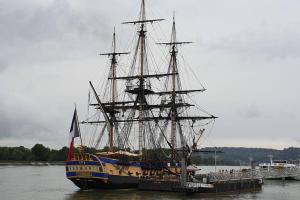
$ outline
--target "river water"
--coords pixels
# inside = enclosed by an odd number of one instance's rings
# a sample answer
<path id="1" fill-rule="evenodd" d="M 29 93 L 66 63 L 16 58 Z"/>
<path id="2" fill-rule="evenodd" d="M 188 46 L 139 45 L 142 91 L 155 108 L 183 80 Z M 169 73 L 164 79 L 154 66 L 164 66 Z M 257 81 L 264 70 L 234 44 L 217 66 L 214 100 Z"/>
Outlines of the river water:
<path id="1" fill-rule="evenodd" d="M 65 178 L 65 170 L 63 166 L 0 166 L 0 200 L 96 200 L 105 199 L 128 200 L 145 200 L 156 199 L 161 200 L 194 199 L 225 200 L 229 199 L 242 200 L 248 199 L 271 200 L 300 200 L 300 181 L 266 181 L 261 191 L 253 193 L 234 194 L 219 196 L 201 197 L 199 194 L 186 196 L 181 194 L 162 192 L 150 192 L 138 191 L 133 189 L 129 190 L 115 190 L 107 191 L 103 190 L 91 191 L 81 191 L 71 182 Z M 213 171 L 214 167 L 206 167 L 205 171 Z"/>

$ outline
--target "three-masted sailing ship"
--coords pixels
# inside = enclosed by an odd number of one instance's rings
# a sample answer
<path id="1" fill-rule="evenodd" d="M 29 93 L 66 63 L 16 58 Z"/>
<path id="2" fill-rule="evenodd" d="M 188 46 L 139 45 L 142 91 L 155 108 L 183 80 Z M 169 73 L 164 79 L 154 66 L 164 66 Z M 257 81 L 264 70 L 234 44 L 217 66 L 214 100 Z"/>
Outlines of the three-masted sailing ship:
<path id="1" fill-rule="evenodd" d="M 140 181 L 153 179 L 175 181 L 186 179 L 194 172 L 191 159 L 192 152 L 197 151 L 197 145 L 207 125 L 214 121 L 216 117 L 200 109 L 189 100 L 193 98 L 191 93 L 204 92 L 205 88 L 199 85 L 200 89 L 186 89 L 182 85 L 178 55 L 180 46 L 191 43 L 178 41 L 177 42 L 175 20 L 173 16 L 171 39 L 166 42 L 159 41 L 154 45 L 166 47 L 164 52 L 161 52 L 161 57 L 167 58 L 167 64 L 158 66 L 155 62 L 151 66 L 150 61 L 159 56 L 153 54 L 150 48 L 148 34 L 150 25 L 158 23 L 164 19 L 148 19 L 146 16 L 145 1 L 141 0 L 141 9 L 137 20 L 122 23 L 134 25 L 137 31 L 135 45 L 131 53 L 117 51 L 116 42 L 116 32 L 113 33 L 112 52 L 100 54 L 109 57 L 110 66 L 106 85 L 102 86 L 102 95 L 90 81 L 91 98 L 89 98 L 89 107 L 93 107 L 84 121 L 78 123 L 77 113 L 74 113 L 72 125 L 72 146 L 74 142 L 74 137 L 81 136 L 79 132 L 79 123 L 82 130 L 87 130 L 87 134 L 94 136 L 88 140 L 82 136 L 82 141 L 89 144 L 81 144 L 78 152 L 71 146 L 69 156 L 66 162 L 66 177 L 79 187 L 84 189 L 93 188 L 125 188 L 138 187 Z M 131 58 L 128 66 L 123 66 L 118 62 L 121 56 Z M 98 152 L 89 152 L 84 145 L 96 148 Z"/>

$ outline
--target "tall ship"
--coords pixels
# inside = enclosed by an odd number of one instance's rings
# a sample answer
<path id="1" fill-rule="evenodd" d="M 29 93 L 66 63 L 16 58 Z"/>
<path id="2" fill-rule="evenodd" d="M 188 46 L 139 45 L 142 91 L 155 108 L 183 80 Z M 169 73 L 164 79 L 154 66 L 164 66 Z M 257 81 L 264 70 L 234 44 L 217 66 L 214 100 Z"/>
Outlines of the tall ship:
<path id="1" fill-rule="evenodd" d="M 79 122 L 75 108 L 70 134 L 70 150 L 66 165 L 66 177 L 82 190 L 91 188 L 106 189 L 137 188 L 144 190 L 179 191 L 197 191 L 212 192 L 216 190 L 213 184 L 214 179 L 207 176 L 201 176 L 197 182 L 195 173 L 198 169 L 193 166 L 192 153 L 198 151 L 197 147 L 208 127 L 215 122 L 216 117 L 198 106 L 194 98 L 196 94 L 207 90 L 200 84 L 194 84 L 197 88 L 184 88 L 182 77 L 187 78 L 189 82 L 195 74 L 189 77 L 181 75 L 181 71 L 185 71 L 178 59 L 182 57 L 179 51 L 181 46 L 191 43 L 177 40 L 175 17 L 173 17 L 171 36 L 167 41 L 154 40 L 150 34 L 153 27 L 165 19 L 149 19 L 146 15 L 145 0 L 141 0 L 141 5 L 138 19 L 122 23 L 135 26 L 135 39 L 129 43 L 134 44 L 132 50 L 125 52 L 118 51 L 116 41 L 116 35 L 114 31 L 111 52 L 100 54 L 109 58 L 109 70 L 106 82 L 97 88 L 93 83 L 89 81 L 90 91 L 88 101 L 88 113 L 86 119 Z M 253 177 L 244 182 L 245 188 L 260 187 L 260 180 Z M 80 138 L 80 147 L 74 150 L 74 141 L 76 137 Z M 229 190 L 227 185 L 218 182 L 220 190 Z M 153 53 L 152 49 L 153 45 L 160 49 L 160 53 Z M 239 187 L 243 190 L 243 183 L 239 182 Z M 124 58 L 130 61 L 123 63 Z"/>

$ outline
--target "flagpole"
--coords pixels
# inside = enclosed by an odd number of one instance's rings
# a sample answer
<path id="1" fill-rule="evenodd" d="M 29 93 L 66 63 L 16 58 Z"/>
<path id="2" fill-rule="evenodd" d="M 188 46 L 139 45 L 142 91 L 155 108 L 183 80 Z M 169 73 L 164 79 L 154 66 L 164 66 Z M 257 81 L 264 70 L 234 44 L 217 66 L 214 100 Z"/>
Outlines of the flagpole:
<path id="1" fill-rule="evenodd" d="M 82 147 L 83 145 L 81 134 L 79 123 L 78 118 L 76 106 L 76 102 L 75 104 L 76 115 L 76 119 L 77 125 L 79 131 L 79 135 L 81 144 Z"/>

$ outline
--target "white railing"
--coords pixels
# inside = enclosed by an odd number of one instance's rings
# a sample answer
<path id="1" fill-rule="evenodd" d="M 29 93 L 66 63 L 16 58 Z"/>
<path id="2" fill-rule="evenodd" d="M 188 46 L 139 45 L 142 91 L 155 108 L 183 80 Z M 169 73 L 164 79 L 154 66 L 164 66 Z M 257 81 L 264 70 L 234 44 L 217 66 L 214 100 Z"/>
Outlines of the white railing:
<path id="1" fill-rule="evenodd" d="M 300 176 L 300 168 L 271 168 L 267 169 L 260 169 L 261 175 L 262 173 L 263 178 L 268 179 L 272 179 L 287 178 L 291 178 L 295 177 Z"/>
<path id="2" fill-rule="evenodd" d="M 224 181 L 232 180 L 245 179 L 261 179 L 262 177 L 262 176 L 259 170 L 254 170 L 248 169 L 250 170 L 235 170 L 227 171 L 215 172 L 217 173 L 212 172 L 208 174 L 209 179 L 211 182 Z"/>

